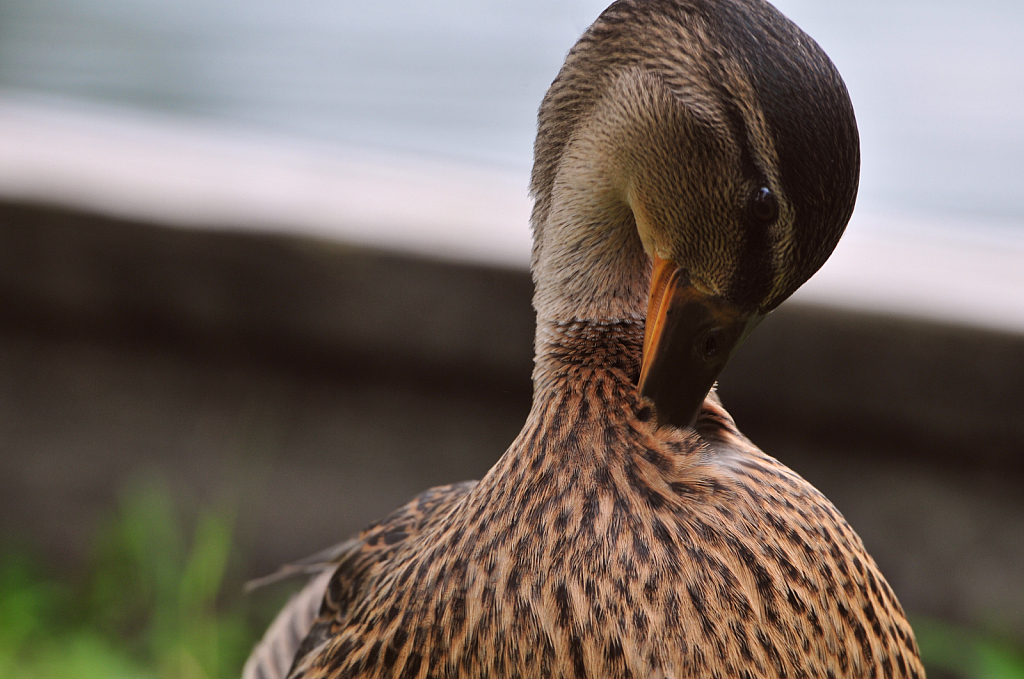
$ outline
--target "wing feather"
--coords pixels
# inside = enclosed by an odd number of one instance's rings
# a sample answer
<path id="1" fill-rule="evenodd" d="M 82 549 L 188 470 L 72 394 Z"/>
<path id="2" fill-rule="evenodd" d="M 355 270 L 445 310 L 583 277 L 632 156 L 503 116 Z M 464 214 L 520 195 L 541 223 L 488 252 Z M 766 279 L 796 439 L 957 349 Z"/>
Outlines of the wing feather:
<path id="1" fill-rule="evenodd" d="M 429 489 L 379 522 L 361 532 L 359 536 L 299 561 L 284 566 L 271 575 L 251 581 L 245 586 L 248 591 L 298 575 L 312 576 L 307 585 L 287 602 L 252 652 L 243 669 L 242 679 L 286 679 L 303 644 L 318 619 L 328 623 L 346 615 L 344 603 L 331 600 L 325 601 L 327 590 L 334 578 L 347 585 L 338 590 L 351 591 L 364 585 L 368 571 L 385 560 L 409 538 L 419 534 L 428 524 L 439 519 L 470 491 L 476 482 L 470 481 Z"/>
<path id="2" fill-rule="evenodd" d="M 254 648 L 243 669 L 242 679 L 285 679 L 290 669 L 299 646 L 309 631 L 319 612 L 326 588 L 333 573 L 333 569 L 325 570 L 315 577 L 301 590 L 290 598 L 269 627 L 261 640 Z"/>

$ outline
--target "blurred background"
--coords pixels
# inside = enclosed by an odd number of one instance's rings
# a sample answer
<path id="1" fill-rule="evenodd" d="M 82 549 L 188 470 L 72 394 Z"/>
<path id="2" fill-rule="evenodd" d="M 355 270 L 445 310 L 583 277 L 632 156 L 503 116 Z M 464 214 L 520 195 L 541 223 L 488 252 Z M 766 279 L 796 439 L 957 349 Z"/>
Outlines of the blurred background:
<path id="1" fill-rule="evenodd" d="M 527 185 L 537 105 L 570 46 L 605 5 L 599 1 L 353 3 L 346 0 L 0 0 L 0 677 L 233 677 L 288 586 L 242 595 L 242 582 L 339 541 L 430 485 L 482 476 L 515 437 L 529 408 L 532 332 Z M 776 5 L 820 43 L 842 72 L 857 110 L 864 156 L 858 209 L 834 257 L 796 296 L 762 324 L 721 379 L 722 398 L 750 438 L 824 490 L 859 532 L 911 615 L 932 677 L 1024 677 L 1024 64 L 1024 4 L 1013 2 L 784 0 Z"/>

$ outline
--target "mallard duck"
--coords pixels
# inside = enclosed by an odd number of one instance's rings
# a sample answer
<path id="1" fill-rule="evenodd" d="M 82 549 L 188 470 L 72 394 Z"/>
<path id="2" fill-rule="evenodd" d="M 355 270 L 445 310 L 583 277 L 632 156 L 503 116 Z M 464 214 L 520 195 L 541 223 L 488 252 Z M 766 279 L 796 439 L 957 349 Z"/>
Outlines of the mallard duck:
<path id="1" fill-rule="evenodd" d="M 747 334 L 823 264 L 837 243 L 853 211 L 859 176 L 859 140 L 853 109 L 841 77 L 818 45 L 768 3 L 757 0 L 618 0 L 605 11 L 574 46 L 541 104 L 532 177 L 536 330 L 533 406 L 521 434 L 482 480 L 432 489 L 327 554 L 292 569 L 316 574 L 276 620 L 246 666 L 246 678 L 497 677 L 924 677 L 913 634 L 891 589 L 853 530 L 823 494 L 742 436 L 712 388 L 720 371 Z"/>

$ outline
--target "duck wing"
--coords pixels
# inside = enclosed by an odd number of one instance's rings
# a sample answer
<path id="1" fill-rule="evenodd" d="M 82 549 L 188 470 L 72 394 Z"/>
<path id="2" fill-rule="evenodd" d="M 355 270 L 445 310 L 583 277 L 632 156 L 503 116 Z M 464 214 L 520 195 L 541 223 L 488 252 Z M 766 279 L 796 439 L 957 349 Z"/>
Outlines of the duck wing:
<path id="1" fill-rule="evenodd" d="M 311 627 L 320 610 L 326 588 L 335 571 L 335 567 L 327 567 L 309 581 L 305 587 L 291 597 L 268 628 L 260 642 L 253 649 L 242 671 L 242 679 L 284 679 L 287 675 L 299 646 Z M 276 574 L 257 582 L 261 585 L 287 577 L 293 573 L 282 575 Z M 355 542 L 346 540 L 345 546 Z"/>
<path id="2" fill-rule="evenodd" d="M 242 679 L 286 679 L 297 655 L 303 655 L 316 645 L 314 635 L 308 640 L 317 620 L 331 620 L 342 614 L 345 603 L 336 597 L 325 597 L 329 584 L 334 592 L 344 591 L 353 594 L 359 592 L 371 571 L 388 560 L 400 545 L 442 516 L 476 485 L 475 480 L 428 489 L 385 518 L 363 530 L 359 535 L 297 562 L 285 565 L 273 574 L 247 583 L 246 588 L 250 590 L 296 576 L 307 575 L 310 579 L 306 586 L 288 600 L 251 653 L 242 671 Z"/>

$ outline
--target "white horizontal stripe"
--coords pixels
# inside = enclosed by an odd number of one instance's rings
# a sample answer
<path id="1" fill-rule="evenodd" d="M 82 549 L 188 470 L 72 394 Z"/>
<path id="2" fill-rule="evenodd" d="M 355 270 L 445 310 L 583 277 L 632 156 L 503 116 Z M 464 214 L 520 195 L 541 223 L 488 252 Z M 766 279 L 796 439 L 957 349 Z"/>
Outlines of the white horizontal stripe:
<path id="1" fill-rule="evenodd" d="M 181 226 L 252 229 L 294 233 L 445 258 L 461 259 L 510 266 L 528 266 L 530 247 L 528 177 L 490 167 L 384 154 L 245 134 L 239 132 L 108 111 L 56 109 L 0 96 L 0 196 L 97 211 L 104 214 Z"/>
<path id="2" fill-rule="evenodd" d="M 922 218 L 855 213 L 846 233 L 830 259 L 816 275 L 794 295 L 794 299 L 833 306 L 905 315 L 997 329 L 1024 332 L 1024 224 L 1014 225 L 979 222 L 953 222 Z"/>

